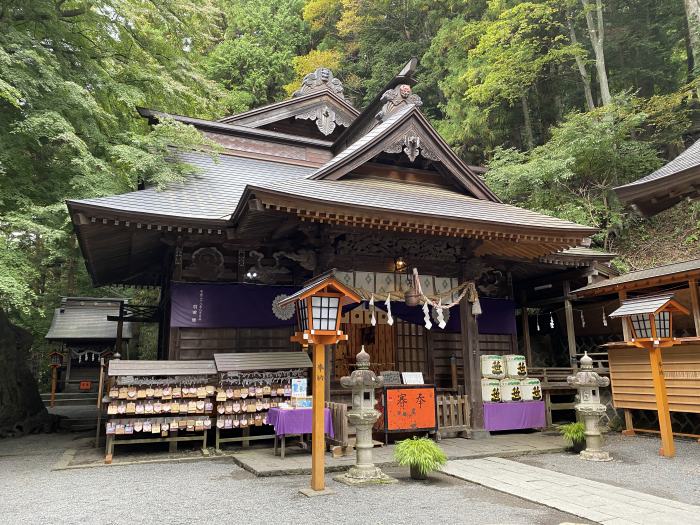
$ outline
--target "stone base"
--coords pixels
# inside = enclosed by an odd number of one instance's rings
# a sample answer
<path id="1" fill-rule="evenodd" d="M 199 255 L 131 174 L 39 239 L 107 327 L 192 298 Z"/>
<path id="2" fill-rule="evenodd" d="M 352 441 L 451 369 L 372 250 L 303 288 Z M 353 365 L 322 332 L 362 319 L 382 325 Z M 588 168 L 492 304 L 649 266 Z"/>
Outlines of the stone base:
<path id="1" fill-rule="evenodd" d="M 371 477 L 351 477 L 346 473 L 332 478 L 336 481 L 347 485 L 356 486 L 382 484 L 390 484 L 397 483 L 398 480 L 387 475 L 378 469 L 378 475 Z"/>
<path id="2" fill-rule="evenodd" d="M 491 437 L 491 435 L 489 431 L 484 429 L 470 429 L 469 434 L 470 439 L 487 439 Z"/>
<path id="3" fill-rule="evenodd" d="M 592 461 L 603 462 L 610 461 L 613 459 L 608 452 L 604 451 L 594 451 L 584 450 L 579 453 L 580 458 L 588 461 Z"/>
<path id="4" fill-rule="evenodd" d="M 307 497 L 312 497 L 332 495 L 336 494 L 336 492 L 330 489 L 326 488 L 320 491 L 315 490 L 311 488 L 306 488 L 301 490 L 300 488 L 299 493 Z"/>

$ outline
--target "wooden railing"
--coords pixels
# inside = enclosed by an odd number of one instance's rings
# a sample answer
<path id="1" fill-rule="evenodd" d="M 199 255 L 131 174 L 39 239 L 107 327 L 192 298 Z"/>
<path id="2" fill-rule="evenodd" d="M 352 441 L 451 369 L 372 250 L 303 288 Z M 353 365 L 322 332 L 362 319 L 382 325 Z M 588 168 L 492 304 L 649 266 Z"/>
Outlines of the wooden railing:
<path id="1" fill-rule="evenodd" d="M 440 439 L 444 434 L 451 433 L 455 433 L 462 437 L 466 437 L 470 426 L 470 413 L 468 399 L 466 395 L 457 396 L 449 395 L 437 395 L 437 421 L 438 427 L 437 438 Z"/>

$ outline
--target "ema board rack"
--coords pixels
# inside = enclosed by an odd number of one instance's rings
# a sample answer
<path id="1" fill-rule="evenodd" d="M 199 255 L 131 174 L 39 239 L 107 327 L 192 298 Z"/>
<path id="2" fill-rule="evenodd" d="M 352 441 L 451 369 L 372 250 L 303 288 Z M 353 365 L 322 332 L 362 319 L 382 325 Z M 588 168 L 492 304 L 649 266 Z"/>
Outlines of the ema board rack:
<path id="1" fill-rule="evenodd" d="M 108 364 L 106 394 L 102 401 L 102 410 L 106 413 L 105 426 L 106 441 L 105 462 L 111 464 L 115 446 L 119 445 L 169 442 L 171 452 L 176 451 L 178 442 L 201 441 L 203 454 L 208 456 L 207 443 L 208 431 L 213 427 L 212 418 L 214 414 L 216 369 L 214 361 L 137 361 L 113 359 Z"/>

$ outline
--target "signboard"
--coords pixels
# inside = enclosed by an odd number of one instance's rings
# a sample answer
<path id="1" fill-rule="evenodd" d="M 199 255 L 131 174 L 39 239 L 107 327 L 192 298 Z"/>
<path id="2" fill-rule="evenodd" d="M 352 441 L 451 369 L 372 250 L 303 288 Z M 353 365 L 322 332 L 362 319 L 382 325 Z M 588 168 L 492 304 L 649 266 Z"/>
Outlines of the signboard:
<path id="1" fill-rule="evenodd" d="M 434 386 L 423 386 L 419 387 L 389 387 L 385 389 L 384 409 L 385 413 L 385 432 L 432 430 L 436 430 L 436 402 Z"/>
<path id="2" fill-rule="evenodd" d="M 398 371 L 384 371 L 379 374 L 384 378 L 384 385 L 388 386 L 395 385 L 402 385 L 401 378 L 401 373 Z"/>
<path id="3" fill-rule="evenodd" d="M 307 378 L 301 379 L 292 379 L 291 388 L 292 386 L 291 397 L 294 398 L 305 398 L 307 395 Z"/>
<path id="4" fill-rule="evenodd" d="M 401 375 L 403 380 L 403 384 L 410 385 L 423 385 L 424 381 L 422 372 L 402 372 Z"/>

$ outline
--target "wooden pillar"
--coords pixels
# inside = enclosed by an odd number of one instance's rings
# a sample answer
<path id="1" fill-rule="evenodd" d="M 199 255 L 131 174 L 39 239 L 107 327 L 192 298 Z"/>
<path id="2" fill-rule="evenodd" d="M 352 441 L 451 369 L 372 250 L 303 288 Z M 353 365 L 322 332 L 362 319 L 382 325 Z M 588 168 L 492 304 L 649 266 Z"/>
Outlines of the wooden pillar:
<path id="1" fill-rule="evenodd" d="M 323 491 L 325 488 L 325 471 L 324 467 L 325 453 L 325 422 L 324 418 L 325 408 L 325 385 L 326 381 L 325 358 L 325 345 L 321 344 L 313 344 L 313 394 L 312 417 L 313 421 L 312 430 L 312 463 L 311 488 L 315 491 Z"/>
<path id="2" fill-rule="evenodd" d="M 481 431 L 482 436 L 484 431 L 483 402 L 481 395 L 481 382 L 480 359 L 478 336 L 478 328 L 476 319 L 472 312 L 472 306 L 465 297 L 460 302 L 460 312 L 461 340 L 464 374 L 464 391 L 468 396 L 470 407 L 472 436 Z"/>
<path id="3" fill-rule="evenodd" d="M 667 457 L 673 457 L 675 453 L 671 423 L 669 406 L 663 373 L 662 358 L 662 349 L 658 347 L 654 347 L 649 350 L 649 354 L 652 373 L 652 377 L 657 407 L 661 439 L 662 445 L 660 451 L 661 455 Z"/>
<path id="4" fill-rule="evenodd" d="M 333 365 L 334 347 L 337 345 L 328 345 L 325 349 L 325 382 L 324 395 L 325 401 L 331 401 L 331 396 L 330 391 L 331 385 Z"/>
<path id="5" fill-rule="evenodd" d="M 635 434 L 633 423 L 632 414 L 630 409 L 625 408 L 624 410 L 625 430 L 622 431 L 622 434 L 626 436 L 634 436 Z"/>
<path id="6" fill-rule="evenodd" d="M 65 355 L 67 359 L 65 376 L 63 380 L 63 392 L 67 391 L 69 385 L 70 377 L 72 369 L 72 349 L 69 347 Z M 64 349 L 62 345 L 62 354 Z"/>
<path id="7" fill-rule="evenodd" d="M 700 304 L 698 292 L 698 284 L 696 279 L 692 279 L 688 281 L 690 294 L 691 302 L 692 313 L 694 322 L 696 337 L 700 337 Z"/>
<path id="8" fill-rule="evenodd" d="M 568 349 L 570 361 L 570 365 L 574 368 L 578 368 L 576 340 L 575 335 L 575 329 L 572 303 L 570 299 L 570 284 L 568 280 L 563 282 L 564 305 L 565 309 L 565 316 L 567 339 Z"/>
<path id="9" fill-rule="evenodd" d="M 522 336 L 523 337 L 524 349 L 527 362 L 527 366 L 531 367 L 534 366 L 532 355 L 532 350 L 530 337 L 528 309 L 524 304 L 521 308 Z"/>
<path id="10" fill-rule="evenodd" d="M 115 347 L 115 353 L 119 355 L 121 359 L 122 355 L 123 327 L 124 305 L 123 301 L 120 301 L 119 312 L 119 318 L 117 324 L 117 333 Z"/>
<path id="11" fill-rule="evenodd" d="M 629 341 L 632 339 L 629 326 L 627 319 L 623 318 L 621 320 L 623 333 L 623 337 L 625 341 Z M 627 299 L 627 291 L 619 291 L 618 294 L 620 304 Z"/>
<path id="12" fill-rule="evenodd" d="M 58 367 L 56 366 L 52 366 L 51 393 L 50 402 L 50 406 L 52 409 L 55 405 L 56 386 L 57 382 L 57 373 Z"/>

